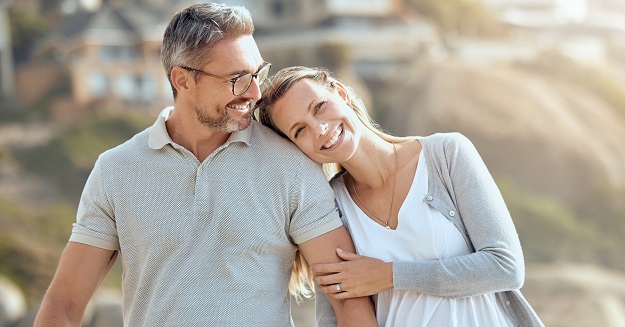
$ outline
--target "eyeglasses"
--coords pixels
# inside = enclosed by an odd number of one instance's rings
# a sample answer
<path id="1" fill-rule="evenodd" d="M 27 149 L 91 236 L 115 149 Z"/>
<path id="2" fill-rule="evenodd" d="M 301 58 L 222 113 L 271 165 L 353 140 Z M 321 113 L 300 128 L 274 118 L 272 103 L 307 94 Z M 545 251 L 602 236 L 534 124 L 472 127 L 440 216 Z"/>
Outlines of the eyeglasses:
<path id="1" fill-rule="evenodd" d="M 249 88 L 251 84 L 253 78 L 255 78 L 258 85 L 262 85 L 268 77 L 271 64 L 266 61 L 258 70 L 256 73 L 250 73 L 238 76 L 233 78 L 229 78 L 222 76 L 208 73 L 201 70 L 188 67 L 184 66 L 179 66 L 184 69 L 192 72 L 196 72 L 207 76 L 228 81 L 232 84 L 232 93 L 236 96 L 240 95 L 246 92 Z"/>

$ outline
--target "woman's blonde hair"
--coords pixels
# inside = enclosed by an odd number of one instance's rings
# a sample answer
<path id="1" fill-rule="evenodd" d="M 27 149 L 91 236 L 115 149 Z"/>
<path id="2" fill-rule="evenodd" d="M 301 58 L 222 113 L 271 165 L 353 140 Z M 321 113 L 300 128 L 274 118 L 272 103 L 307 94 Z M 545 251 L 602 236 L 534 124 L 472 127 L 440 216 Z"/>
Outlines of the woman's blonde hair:
<path id="1" fill-rule="evenodd" d="M 272 119 L 271 112 L 276 102 L 297 82 L 304 79 L 309 79 L 325 87 L 329 90 L 334 90 L 341 85 L 346 90 L 349 100 L 349 104 L 365 127 L 384 140 L 390 142 L 401 142 L 407 138 L 396 137 L 384 131 L 370 116 L 361 98 L 357 96 L 353 89 L 334 77 L 332 73 L 326 69 L 317 67 L 313 68 L 298 66 L 283 68 L 266 82 L 266 88 L 263 92 L 262 97 L 256 104 L 254 110 L 256 119 L 262 124 L 270 128 L 283 137 L 289 139 L 284 133 L 279 130 Z M 293 267 L 289 290 L 298 300 L 303 296 L 309 298 L 314 291 L 312 278 L 306 261 L 298 250 L 296 256 Z M 322 167 L 327 178 L 330 179 L 343 168 L 337 163 L 324 163 Z"/>
<path id="2" fill-rule="evenodd" d="M 300 250 L 297 250 L 292 268 L 291 277 L 289 284 L 289 292 L 295 299 L 297 303 L 301 302 L 302 298 L 311 298 L 314 293 L 314 282 L 307 262 L 304 258 Z"/>

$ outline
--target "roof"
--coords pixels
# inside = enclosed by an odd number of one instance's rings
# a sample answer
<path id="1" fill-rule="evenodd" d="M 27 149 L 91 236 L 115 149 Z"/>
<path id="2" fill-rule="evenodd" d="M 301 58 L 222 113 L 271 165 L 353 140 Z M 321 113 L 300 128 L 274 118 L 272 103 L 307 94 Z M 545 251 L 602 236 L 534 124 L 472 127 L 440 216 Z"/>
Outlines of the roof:
<path id="1" fill-rule="evenodd" d="M 160 41 L 165 30 L 168 18 L 165 13 L 153 7 L 143 4 L 129 4 L 120 6 L 113 6 L 107 5 L 95 12 L 81 12 L 66 17 L 57 28 L 50 32 L 38 48 L 36 53 L 41 53 L 54 48 L 62 48 L 77 41 L 92 44 L 125 45 L 132 45 L 144 41 Z"/>

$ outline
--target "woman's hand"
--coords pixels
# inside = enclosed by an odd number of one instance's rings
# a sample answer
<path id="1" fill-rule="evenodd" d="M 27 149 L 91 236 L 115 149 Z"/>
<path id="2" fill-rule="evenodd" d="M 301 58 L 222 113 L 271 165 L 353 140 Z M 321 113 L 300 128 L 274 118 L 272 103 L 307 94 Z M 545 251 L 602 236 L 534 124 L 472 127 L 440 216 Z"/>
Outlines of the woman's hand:
<path id="1" fill-rule="evenodd" d="M 359 255 L 341 250 L 337 248 L 337 255 L 345 261 L 339 263 L 323 264 L 319 264 L 311 265 L 311 270 L 314 276 L 314 281 L 319 285 L 319 289 L 324 293 L 336 299 L 343 299 L 373 295 L 389 289 L 393 287 L 393 280 L 392 263 L 369 257 Z"/>

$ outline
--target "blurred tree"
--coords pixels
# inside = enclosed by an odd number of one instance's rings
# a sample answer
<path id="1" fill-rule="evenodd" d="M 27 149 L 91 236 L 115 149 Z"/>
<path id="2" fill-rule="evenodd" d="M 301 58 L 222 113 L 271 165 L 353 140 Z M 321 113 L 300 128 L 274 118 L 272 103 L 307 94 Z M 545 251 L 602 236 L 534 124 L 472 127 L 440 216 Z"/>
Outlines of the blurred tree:
<path id="1" fill-rule="evenodd" d="M 348 45 L 341 43 L 325 43 L 320 46 L 317 50 L 317 58 L 318 62 L 317 65 L 324 67 L 334 72 L 338 71 L 345 66 L 348 60 Z"/>
<path id="2" fill-rule="evenodd" d="M 30 53 L 39 40 L 45 35 L 49 27 L 46 23 L 46 20 L 42 16 L 32 13 L 13 10 L 9 9 L 9 19 L 13 49 L 13 57 L 16 64 L 18 65 L 27 61 L 30 57 Z"/>
<path id="3" fill-rule="evenodd" d="M 99 154 L 125 141 L 150 124 L 153 117 L 146 115 L 125 113 L 127 114 L 106 114 L 90 117 L 69 127 L 46 144 L 32 148 L 16 149 L 14 155 L 25 172 L 35 174 L 46 180 L 55 184 L 59 191 L 60 195 L 75 204 L 78 200 L 85 182 Z"/>
<path id="4" fill-rule="evenodd" d="M 42 13 L 46 14 L 59 12 L 61 5 L 64 1 L 65 0 L 47 0 L 45 1 L 41 1 L 40 5 Z"/>

